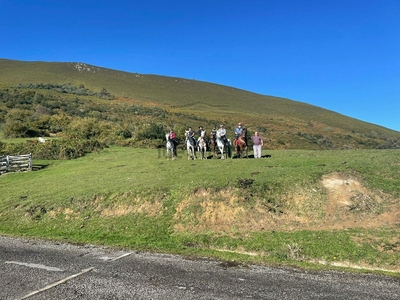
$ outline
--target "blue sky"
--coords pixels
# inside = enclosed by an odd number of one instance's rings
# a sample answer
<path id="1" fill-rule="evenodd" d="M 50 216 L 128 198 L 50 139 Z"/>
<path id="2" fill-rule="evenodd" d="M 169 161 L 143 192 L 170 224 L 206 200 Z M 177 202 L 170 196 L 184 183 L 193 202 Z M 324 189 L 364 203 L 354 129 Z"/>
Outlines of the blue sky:
<path id="1" fill-rule="evenodd" d="M 266 95 L 278 96 L 319 106 L 364 121 L 400 131 L 400 0 L 394 0 L 250 0 L 154 1 L 134 0 L 94 1 L 0 0 L 0 58 L 28 61 L 83 62 L 94 65 L 124 71 L 180 77 L 226 85 Z"/>

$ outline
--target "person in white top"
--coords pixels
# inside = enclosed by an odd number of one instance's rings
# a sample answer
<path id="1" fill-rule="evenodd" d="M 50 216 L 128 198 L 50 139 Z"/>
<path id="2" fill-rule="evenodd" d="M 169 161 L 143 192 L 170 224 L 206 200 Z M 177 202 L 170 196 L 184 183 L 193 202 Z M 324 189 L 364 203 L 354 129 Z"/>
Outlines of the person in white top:
<path id="1" fill-rule="evenodd" d="M 218 137 L 225 143 L 223 144 L 228 144 L 228 141 L 226 135 L 226 128 L 225 130 L 224 125 L 221 124 L 219 129 L 217 131 L 217 137 Z"/>

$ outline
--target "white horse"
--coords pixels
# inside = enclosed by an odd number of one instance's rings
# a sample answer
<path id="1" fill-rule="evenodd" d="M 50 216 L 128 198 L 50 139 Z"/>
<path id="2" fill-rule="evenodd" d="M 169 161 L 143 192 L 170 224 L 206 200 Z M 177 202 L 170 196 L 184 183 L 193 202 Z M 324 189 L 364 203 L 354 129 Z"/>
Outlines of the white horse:
<path id="1" fill-rule="evenodd" d="M 188 155 L 188 160 L 193 159 L 195 160 L 196 158 L 195 150 L 196 146 L 194 142 L 193 143 L 193 139 L 189 137 L 189 131 L 185 131 L 185 135 L 186 139 L 185 141 L 187 149 Z"/>
<path id="2" fill-rule="evenodd" d="M 226 145 L 225 146 L 224 142 L 218 132 L 217 133 L 217 139 L 216 137 L 217 146 L 221 154 L 221 159 L 225 159 L 224 153 L 224 149 L 226 149 L 226 154 L 227 158 L 230 157 L 231 157 L 231 142 L 228 138 L 228 144 Z"/>
<path id="3" fill-rule="evenodd" d="M 166 152 L 167 160 L 171 157 L 172 160 L 175 160 L 176 158 L 176 147 L 175 149 L 174 144 L 170 139 L 169 134 L 168 132 L 165 136 L 167 141 L 166 146 Z"/>
<path id="4" fill-rule="evenodd" d="M 202 131 L 200 136 L 198 140 L 198 146 L 197 148 L 198 150 L 201 154 L 201 159 L 207 159 L 207 144 L 205 139 L 206 133 L 206 131 Z"/>

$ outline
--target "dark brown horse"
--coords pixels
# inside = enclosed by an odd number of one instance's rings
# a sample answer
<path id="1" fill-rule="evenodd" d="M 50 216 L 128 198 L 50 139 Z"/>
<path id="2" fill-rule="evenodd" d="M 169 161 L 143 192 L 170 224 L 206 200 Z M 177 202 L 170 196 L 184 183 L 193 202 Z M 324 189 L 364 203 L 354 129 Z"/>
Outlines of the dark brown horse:
<path id="1" fill-rule="evenodd" d="M 215 132 L 211 132 L 209 137 L 208 146 L 211 152 L 212 151 L 213 153 L 214 158 L 216 154 L 217 143 L 216 140 L 216 136 Z"/>
<path id="2" fill-rule="evenodd" d="M 245 128 L 243 128 L 241 136 L 240 135 L 236 141 L 235 140 L 236 156 L 238 158 L 242 158 L 244 157 L 243 152 L 244 150 L 246 158 L 248 158 L 248 154 L 247 133 L 247 129 Z"/>

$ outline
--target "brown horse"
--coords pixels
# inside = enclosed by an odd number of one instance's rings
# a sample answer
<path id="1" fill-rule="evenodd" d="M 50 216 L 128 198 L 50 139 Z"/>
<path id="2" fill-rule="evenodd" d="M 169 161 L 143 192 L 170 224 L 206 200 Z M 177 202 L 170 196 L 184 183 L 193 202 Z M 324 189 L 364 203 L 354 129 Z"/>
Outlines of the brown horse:
<path id="1" fill-rule="evenodd" d="M 247 129 L 245 128 L 243 128 L 241 136 L 240 135 L 236 141 L 235 140 L 236 156 L 238 158 L 243 158 L 243 151 L 245 151 L 246 158 L 248 158 L 248 153 L 247 134 Z"/>
<path id="2" fill-rule="evenodd" d="M 208 146 L 213 153 L 213 157 L 217 156 L 216 155 L 217 142 L 216 141 L 216 134 L 212 132 L 211 132 L 209 137 Z"/>

